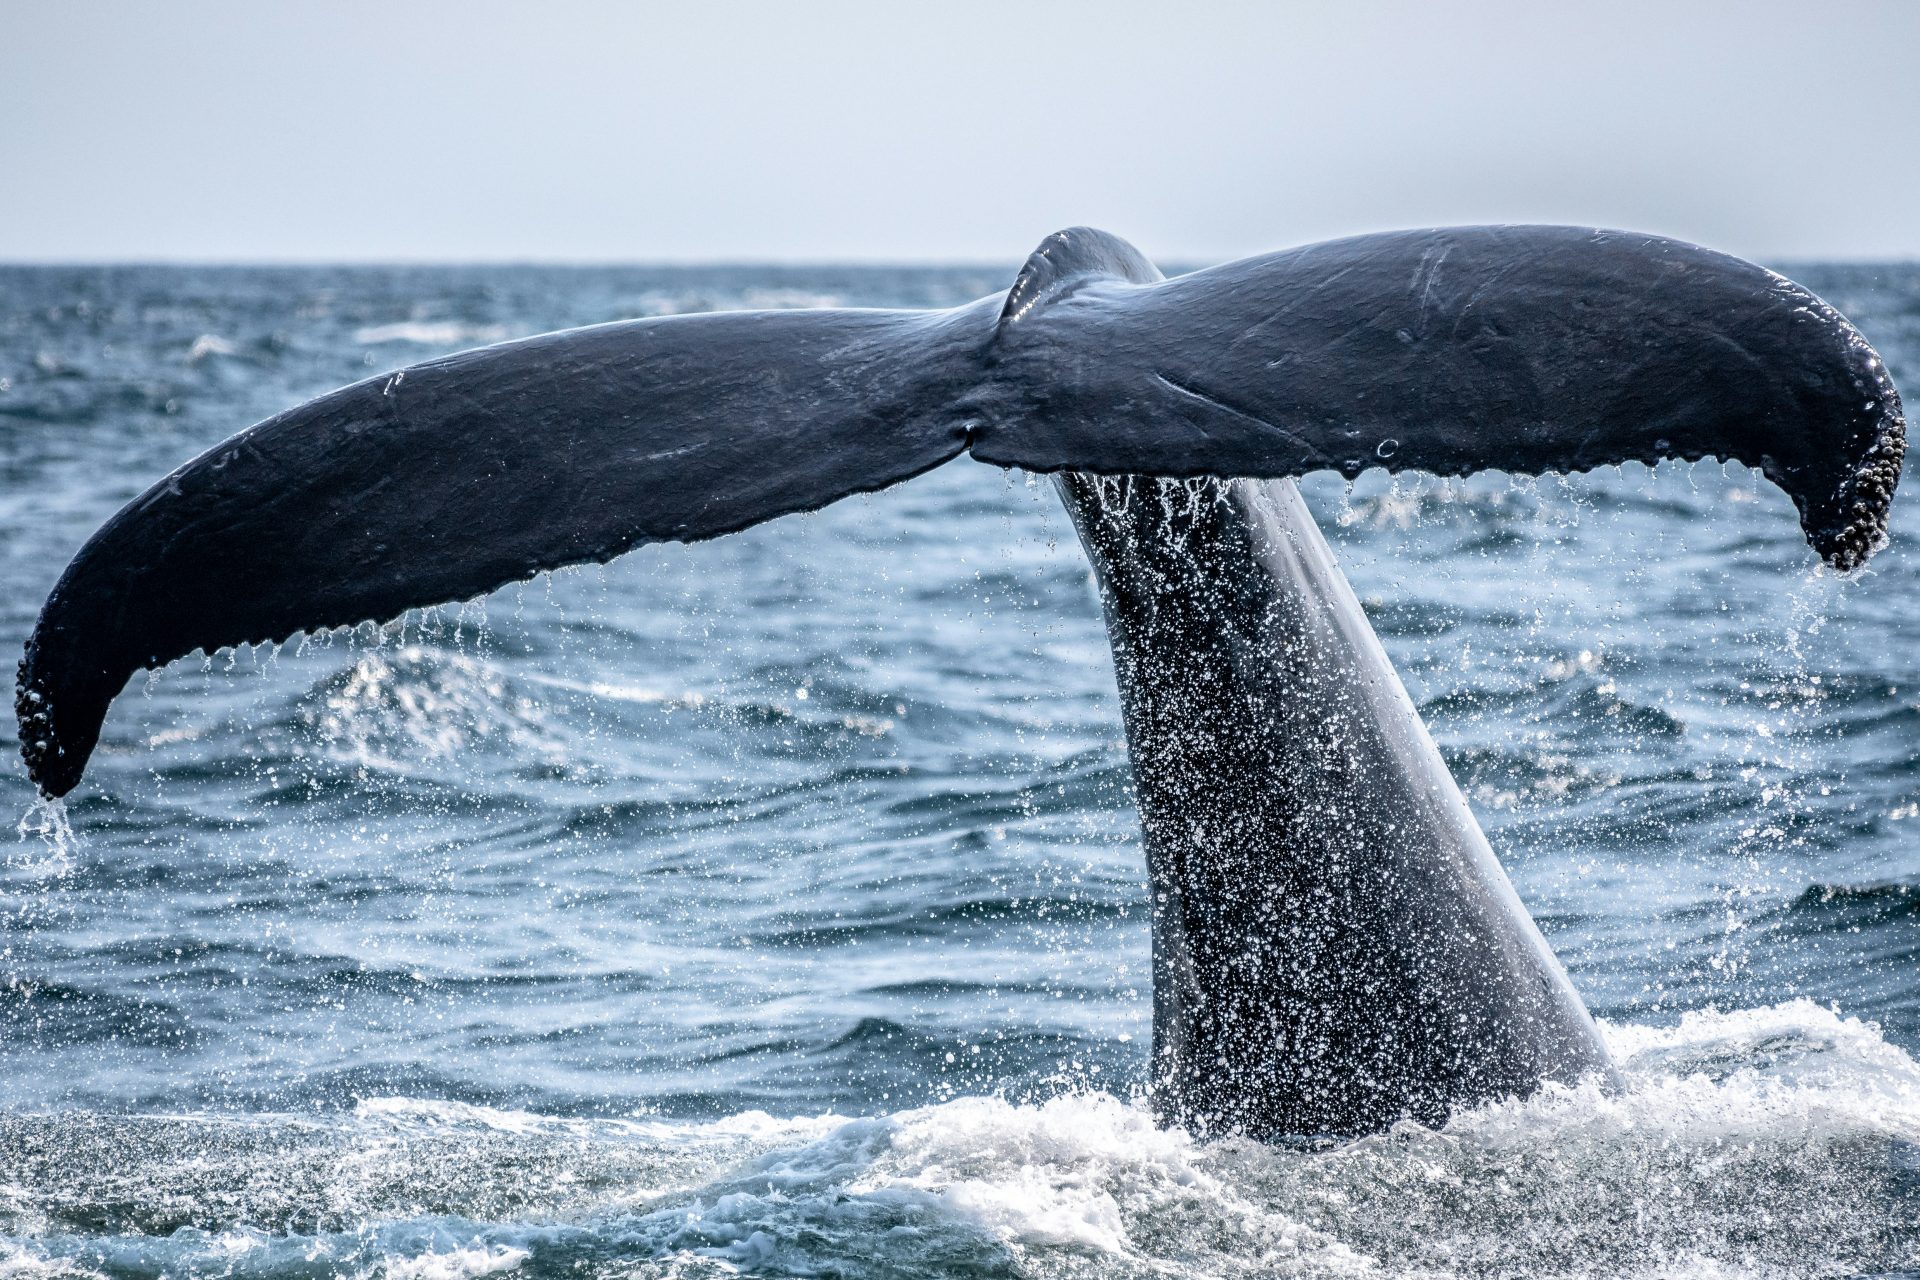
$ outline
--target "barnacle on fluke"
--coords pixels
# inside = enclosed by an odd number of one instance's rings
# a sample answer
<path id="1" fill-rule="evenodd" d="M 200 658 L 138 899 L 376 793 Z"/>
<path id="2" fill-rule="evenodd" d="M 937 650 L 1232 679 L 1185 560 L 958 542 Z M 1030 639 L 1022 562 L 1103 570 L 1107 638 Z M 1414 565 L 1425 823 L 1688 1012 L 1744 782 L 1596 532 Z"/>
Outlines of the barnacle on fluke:
<path id="1" fill-rule="evenodd" d="M 1844 487 L 1835 505 L 1843 516 L 1842 523 L 1808 528 L 1809 542 L 1830 565 L 1844 573 L 1860 567 L 1887 542 L 1889 511 L 1905 453 L 1904 423 L 1896 418 L 1876 449 Z"/>
<path id="2" fill-rule="evenodd" d="M 25 652 L 17 667 L 15 707 L 19 730 L 21 752 L 31 778 L 45 790 L 43 779 L 50 774 L 47 758 L 52 749 L 52 725 L 44 696 L 30 679 L 35 645 L 30 637 Z"/>
<path id="3" fill-rule="evenodd" d="M 1827 563 L 1843 573 L 1858 568 L 1887 543 L 1890 510 L 1906 451 L 1905 424 L 1897 391 L 1883 373 L 1881 385 L 1873 389 L 1875 398 L 1886 408 L 1879 430 L 1854 471 L 1843 481 L 1830 504 L 1807 503 L 1801 516 L 1808 541 Z"/>
<path id="4" fill-rule="evenodd" d="M 1795 500 L 1807 540 L 1827 564 L 1844 573 L 1859 568 L 1887 542 L 1889 512 L 1906 453 L 1906 428 L 1900 396 L 1883 361 L 1852 324 L 1831 306 L 1784 277 L 1775 277 L 1778 293 L 1794 302 L 1793 319 L 1807 318 L 1844 344 L 1845 355 L 1830 367 L 1812 363 L 1797 376 L 1822 382 L 1825 399 L 1843 402 L 1849 396 L 1859 403 L 1851 432 L 1837 433 L 1827 467 L 1817 457 L 1805 461 L 1814 483 L 1802 486 L 1790 475 L 1774 475 L 1774 459 L 1763 459 L 1761 466 Z M 1809 423 L 1819 421 L 1817 414 L 1808 411 Z M 1832 476 L 1822 488 L 1821 477 Z"/>

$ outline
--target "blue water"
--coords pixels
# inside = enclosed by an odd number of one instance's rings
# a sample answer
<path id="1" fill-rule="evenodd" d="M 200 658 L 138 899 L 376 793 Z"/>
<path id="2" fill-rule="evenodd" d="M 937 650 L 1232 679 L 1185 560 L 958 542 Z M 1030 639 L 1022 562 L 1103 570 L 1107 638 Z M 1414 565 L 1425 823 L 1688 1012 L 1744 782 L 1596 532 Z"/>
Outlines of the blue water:
<path id="1" fill-rule="evenodd" d="M 1631 468 L 1569 479 L 1312 478 L 1307 496 L 1522 894 L 1627 1065 L 1624 1094 L 1563 1089 L 1325 1152 L 1282 1151 L 1153 1130 L 1141 1099 L 1151 1008 L 1144 878 L 1110 662 L 1085 563 L 1049 485 L 963 460 L 897 489 L 695 547 L 663 546 L 371 630 L 177 664 L 123 694 L 60 840 L 35 813 L 0 865 L 0 1277 L 934 1275 L 1851 1276 L 1920 1266 L 1920 497 L 1898 499 L 1892 545 L 1853 581 L 1817 570 L 1784 497 L 1738 466 Z M 64 561 L 110 512 L 178 462 L 244 425 L 342 382 L 469 344 L 614 317 L 748 306 L 947 305 L 1005 288 L 1008 269 L 0 269 L 0 649 L 15 652 Z M 1793 269 L 1849 315 L 1920 396 L 1920 267 Z M 0 730 L 0 812 L 30 813 L 11 724 Z"/>

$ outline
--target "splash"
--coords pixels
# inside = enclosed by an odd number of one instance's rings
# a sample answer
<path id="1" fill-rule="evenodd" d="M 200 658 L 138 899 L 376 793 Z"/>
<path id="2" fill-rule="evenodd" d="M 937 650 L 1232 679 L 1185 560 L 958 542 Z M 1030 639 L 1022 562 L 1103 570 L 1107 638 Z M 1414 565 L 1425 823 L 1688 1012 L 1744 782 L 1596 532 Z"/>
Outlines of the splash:
<path id="1" fill-rule="evenodd" d="M 976 1096 L 869 1117 L 563 1118 L 443 1101 L 380 1098 L 340 1114 L 227 1116 L 0 1115 L 0 1146 L 24 1171 L 0 1203 L 0 1275 L 64 1275 L 401 1276 L 440 1280 L 503 1274 L 625 1277 L 733 1274 L 1414 1277 L 1804 1277 L 1887 1273 L 1920 1262 L 1914 1151 L 1920 1136 L 1920 1066 L 1871 1026 L 1805 1002 L 1688 1016 L 1672 1027 L 1607 1027 L 1626 1074 L 1622 1090 L 1567 1086 L 1461 1113 L 1437 1131 L 1413 1124 L 1329 1150 L 1298 1150 L 1234 1140 L 1209 1143 L 1154 1125 L 1145 1105 L 1100 1092 L 1071 1092 L 1034 1105 Z"/>
<path id="2" fill-rule="evenodd" d="M 421 761 L 443 760 L 490 743 L 538 755 L 556 766 L 565 762 L 564 745 L 549 726 L 541 704 L 516 689 L 498 669 L 479 658 L 405 644 L 396 650 L 366 652 L 345 670 L 326 679 L 302 704 L 297 714 L 316 745 L 337 758 L 364 767 L 402 771 Z"/>
<path id="3" fill-rule="evenodd" d="M 62 799 L 37 796 L 16 827 L 21 845 L 37 842 L 38 852 L 16 853 L 7 860 L 9 866 L 25 870 L 32 878 L 53 878 L 69 874 L 80 846 Z"/>

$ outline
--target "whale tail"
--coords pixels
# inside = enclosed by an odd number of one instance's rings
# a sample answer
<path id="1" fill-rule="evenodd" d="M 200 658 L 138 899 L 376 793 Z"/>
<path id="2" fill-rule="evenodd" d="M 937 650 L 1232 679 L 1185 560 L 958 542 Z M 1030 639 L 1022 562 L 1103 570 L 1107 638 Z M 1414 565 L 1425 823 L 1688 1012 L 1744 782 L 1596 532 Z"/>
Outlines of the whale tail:
<path id="1" fill-rule="evenodd" d="M 898 482 L 960 454 L 966 434 L 942 382 L 963 316 L 845 311 L 718 314 L 593 326 L 456 354 L 365 380 L 267 420 L 187 463 L 126 506 L 85 544 L 55 586 L 27 643 L 16 696 L 23 756 L 42 793 L 61 796 L 80 779 L 108 706 L 131 674 L 200 649 L 283 640 L 294 632 L 389 620 L 413 607 L 470 598 L 548 569 L 610 559 L 649 541 L 705 539 Z"/>
<path id="2" fill-rule="evenodd" d="M 1659 237 L 1566 226 L 1458 227 L 1366 235 L 1233 262 L 1165 281 L 1123 241 L 1080 227 L 1050 238 L 1024 268 L 1007 310 L 1023 292 L 1036 296 L 995 337 L 996 380 L 969 448 L 975 459 L 1041 471 L 1277 478 L 1332 468 L 1351 478 L 1371 466 L 1457 476 L 1488 469 L 1535 474 L 1668 459 L 1734 459 L 1761 471 L 1793 499 L 1810 545 L 1838 570 L 1857 568 L 1885 541 L 1887 511 L 1905 453 L 1905 425 L 1899 396 L 1882 360 L 1838 311 L 1787 278 L 1737 258 Z"/>
<path id="3" fill-rule="evenodd" d="M 1491 227 L 1368 235 L 1237 262 L 1166 281 L 1125 241 L 1080 227 L 1048 238 L 1007 293 L 948 311 L 748 312 L 635 321 L 551 334 L 448 356 L 352 385 L 256 425 L 186 464 L 129 504 L 85 544 L 56 584 L 27 643 L 16 695 L 24 760 L 42 793 L 61 796 L 80 780 L 110 703 L 134 672 L 201 651 L 396 616 L 409 608 L 465 599 L 561 565 L 603 561 L 645 542 L 707 538 L 901 481 L 959 455 L 1042 471 L 1275 478 L 1328 469 L 1571 471 L 1635 459 L 1723 457 L 1759 468 L 1794 499 L 1809 541 L 1834 566 L 1854 568 L 1880 544 L 1905 442 L 1898 397 L 1880 361 L 1846 320 L 1799 286 L 1742 261 L 1657 237 L 1554 227 Z"/>

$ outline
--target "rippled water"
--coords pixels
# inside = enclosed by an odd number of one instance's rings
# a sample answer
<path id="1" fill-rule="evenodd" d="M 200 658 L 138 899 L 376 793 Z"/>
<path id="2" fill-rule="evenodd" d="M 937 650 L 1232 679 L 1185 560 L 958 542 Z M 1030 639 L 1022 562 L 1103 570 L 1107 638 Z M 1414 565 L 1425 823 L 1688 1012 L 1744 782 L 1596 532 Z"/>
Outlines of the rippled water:
<path id="1" fill-rule="evenodd" d="M 1670 467 L 1535 481 L 1314 478 L 1307 494 L 1523 895 L 1628 1065 L 1624 1094 L 1559 1091 L 1327 1151 L 1278 1150 L 1154 1131 L 1140 1102 L 1150 1002 L 1144 881 L 1108 655 L 1084 560 L 1048 486 L 963 460 L 898 489 L 696 547 L 659 547 L 390 627 L 177 665 L 124 695 L 71 812 L 76 848 L 26 832 L 0 864 L 0 1276 L 793 1274 L 1683 1276 L 1862 1275 L 1920 1266 L 1920 600 L 1916 497 L 1897 502 L 1894 543 L 1857 582 L 1816 571 L 1784 497 L 1738 468 Z M 17 646 L 64 560 L 108 513 L 174 464 L 240 426 L 343 381 L 457 346 L 619 316 L 742 306 L 945 305 L 1006 287 L 1009 269 L 0 269 L 0 644 Z M 1804 268 L 1794 273 L 1849 314 L 1920 396 L 1920 268 Z M 0 807 L 26 814 L 31 794 L 17 762 L 0 770 Z"/>

